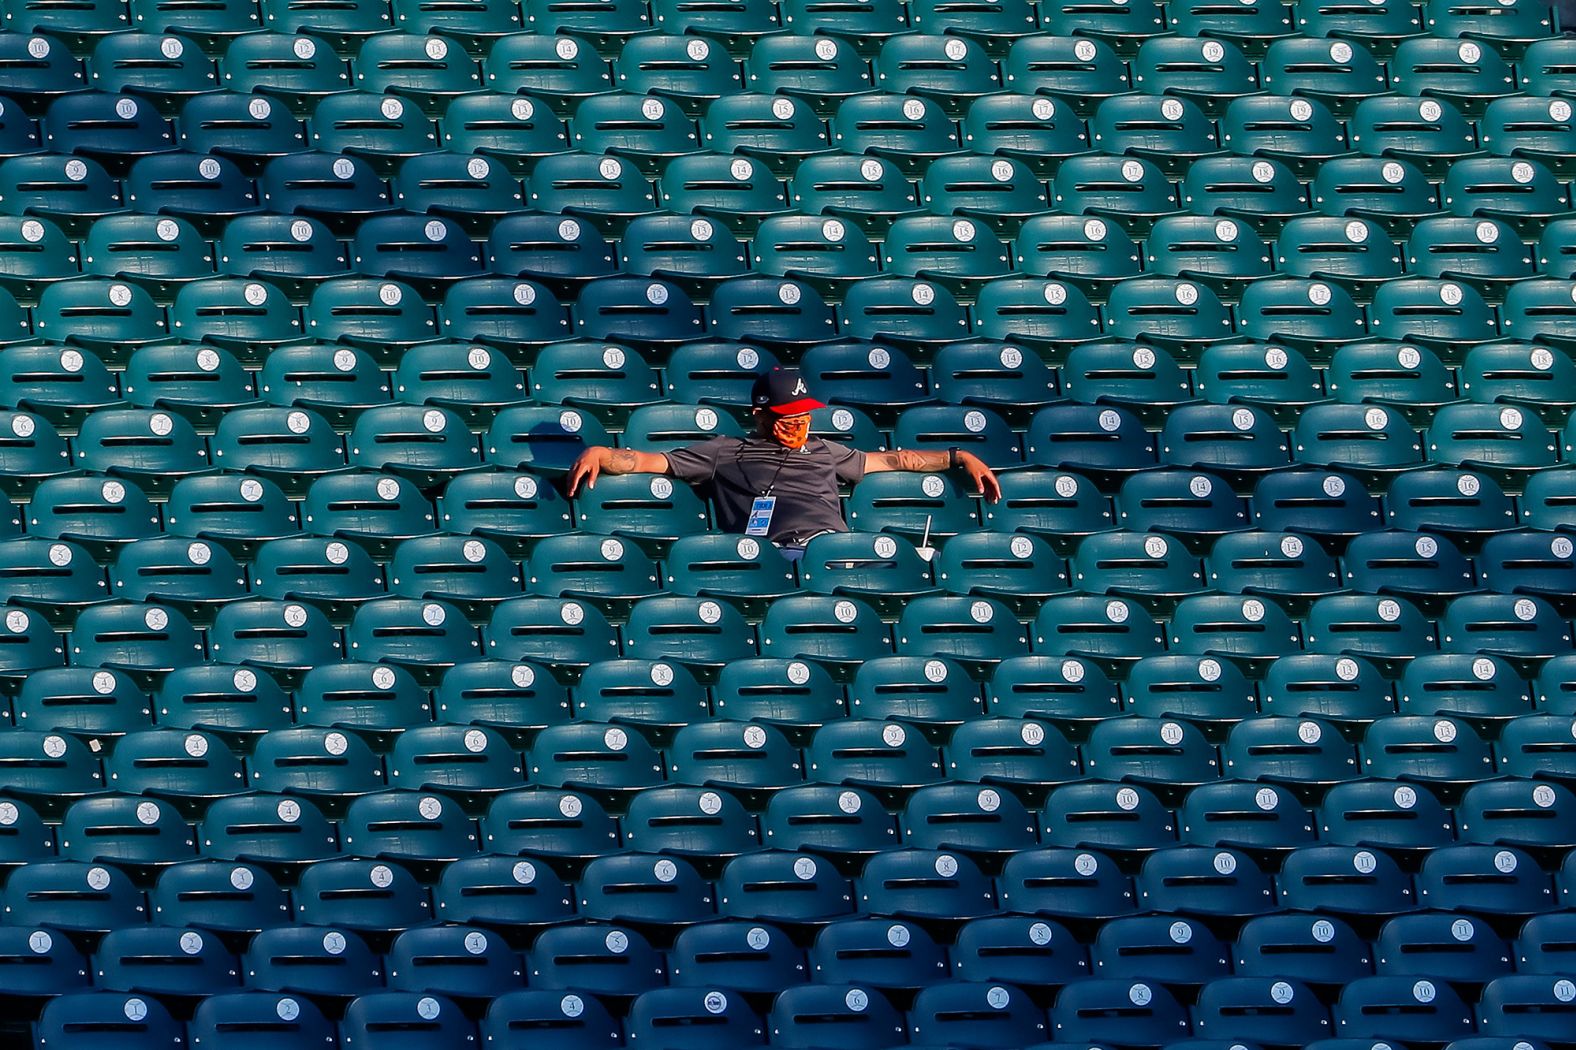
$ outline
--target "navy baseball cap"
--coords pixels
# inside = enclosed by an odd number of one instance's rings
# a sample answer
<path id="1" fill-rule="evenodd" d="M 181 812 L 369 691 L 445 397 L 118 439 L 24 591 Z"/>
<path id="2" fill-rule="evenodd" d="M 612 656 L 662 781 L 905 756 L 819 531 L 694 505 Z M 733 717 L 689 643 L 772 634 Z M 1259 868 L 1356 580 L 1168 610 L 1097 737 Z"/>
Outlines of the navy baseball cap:
<path id="1" fill-rule="evenodd" d="M 775 367 L 757 378 L 752 389 L 751 401 L 753 406 L 780 415 L 797 415 L 826 407 L 822 402 L 810 396 L 806 383 L 798 369 L 791 367 Z"/>

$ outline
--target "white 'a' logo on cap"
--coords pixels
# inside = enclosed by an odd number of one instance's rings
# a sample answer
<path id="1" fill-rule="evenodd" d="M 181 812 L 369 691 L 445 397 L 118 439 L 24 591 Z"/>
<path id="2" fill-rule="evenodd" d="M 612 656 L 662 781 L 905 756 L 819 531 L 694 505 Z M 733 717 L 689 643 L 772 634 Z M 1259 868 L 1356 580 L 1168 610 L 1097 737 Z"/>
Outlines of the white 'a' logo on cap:
<path id="1" fill-rule="evenodd" d="M 792 392 L 795 395 L 807 395 L 807 389 L 802 378 L 798 378 Z"/>

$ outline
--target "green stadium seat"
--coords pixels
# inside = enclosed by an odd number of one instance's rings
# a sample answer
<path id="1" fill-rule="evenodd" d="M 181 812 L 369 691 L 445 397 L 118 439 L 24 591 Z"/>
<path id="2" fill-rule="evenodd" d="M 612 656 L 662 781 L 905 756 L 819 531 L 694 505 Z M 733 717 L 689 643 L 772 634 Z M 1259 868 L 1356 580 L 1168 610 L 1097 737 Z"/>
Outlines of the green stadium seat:
<path id="1" fill-rule="evenodd" d="M 387 662 L 410 671 L 425 685 L 431 685 L 451 665 L 479 658 L 480 652 L 475 630 L 455 605 L 430 599 L 389 596 L 375 598 L 357 605 L 346 629 L 345 651 L 348 657 L 371 662 Z"/>
<path id="2" fill-rule="evenodd" d="M 1229 310 L 1209 285 L 1174 277 L 1145 275 L 1122 281 L 1113 287 L 1105 308 L 1107 332 L 1120 338 L 1138 340 L 1162 346 L 1179 355 L 1195 355 L 1208 345 L 1232 336 L 1232 319 Z"/>
<path id="3" fill-rule="evenodd" d="M 1439 533 L 1450 537 L 1458 543 L 1475 544 L 1481 537 L 1476 534 L 1503 532 L 1515 527 L 1516 509 L 1492 474 L 1437 467 L 1396 478 L 1387 496 L 1387 519 L 1392 527 Z"/>
<path id="4" fill-rule="evenodd" d="M 1157 914 L 1145 916 L 1120 916 L 1102 925 L 1090 950 L 1092 969 L 1106 979 L 1142 977 L 1188 988 L 1224 979 L 1229 948 L 1197 921 L 1177 920 L 1174 915 Z M 1179 886 L 1191 883 L 1177 865 L 1176 875 Z M 1165 857 L 1159 857 L 1157 867 L 1169 860 Z"/>
<path id="5" fill-rule="evenodd" d="M 480 156 L 444 153 L 415 156 L 403 164 L 393 180 L 394 198 L 406 210 L 440 217 L 458 224 L 468 233 L 484 237 L 500 217 L 520 210 L 523 198 L 520 184 L 502 163 L 493 163 Z M 460 238 L 449 232 L 440 242 L 457 256 L 456 262 L 476 256 L 473 248 L 460 242 Z M 386 234 L 396 229 L 386 219 L 373 229 Z M 358 230 L 356 245 L 374 249 Z M 424 226 L 423 235 L 431 240 L 432 230 Z M 391 266 L 387 272 L 400 272 L 401 266 Z"/>
<path id="6" fill-rule="evenodd" d="M 170 925 L 197 925 L 188 921 L 199 913 L 205 916 L 202 927 L 221 933 L 255 933 L 286 921 L 290 910 L 287 894 L 265 867 L 210 860 L 194 860 L 164 867 L 150 893 L 151 913 Z M 267 806 L 274 806 L 273 823 L 263 833 L 289 827 L 278 815 L 277 809 L 282 799 L 259 796 L 237 796 L 245 801 L 240 804 L 227 801 L 219 804 L 220 813 L 255 813 Z M 298 811 L 310 824 L 312 815 L 305 809 Z M 217 827 L 217 819 L 203 827 Z M 300 800 L 289 800 L 299 808 Z M 286 814 L 296 812 L 286 807 Z"/>
<path id="7" fill-rule="evenodd" d="M 585 152 L 626 158 L 649 177 L 655 175 L 663 163 L 673 157 L 699 150 L 699 132 L 681 107 L 655 95 L 642 96 L 620 93 L 592 96 L 582 101 L 569 121 L 570 141 L 575 148 Z"/>
<path id="8" fill-rule="evenodd" d="M 1347 136 L 1340 123 L 1321 100 L 1309 98 L 1257 95 L 1234 100 L 1221 117 L 1220 144 L 1236 155 L 1266 158 L 1288 166 L 1296 175 L 1307 178 L 1315 174 L 1323 162 L 1348 155 Z M 1256 182 L 1275 182 L 1273 178 L 1264 178 L 1258 169 L 1252 172 Z"/>
<path id="9" fill-rule="evenodd" d="M 1183 597 L 1203 590 L 1200 564 L 1196 556 L 1190 556 L 1183 544 L 1160 535 L 1123 531 L 1097 534 L 1081 540 L 1069 564 L 1069 578 L 1075 589 L 1089 594 L 1119 596 L 1133 599 L 1146 608 L 1169 613 Z"/>
<path id="10" fill-rule="evenodd" d="M 665 210 L 685 214 L 702 215 L 725 224 L 738 235 L 747 236 L 764 217 L 785 212 L 788 208 L 783 185 L 770 166 L 770 157 L 757 160 L 719 153 L 700 153 L 671 160 L 658 183 L 659 198 Z M 720 118 L 726 110 L 722 100 L 707 112 Z M 787 143 L 767 143 L 768 147 L 787 148 Z M 709 122 L 702 130 L 705 135 L 710 129 Z"/>
<path id="11" fill-rule="evenodd" d="M 1205 563 L 1206 576 L 1213 587 L 1230 594 L 1264 594 L 1285 607 L 1302 611 L 1310 600 L 1339 589 L 1340 576 L 1335 559 L 1316 543 L 1310 543 L 1292 532 L 1255 532 L 1224 534 L 1213 544 Z"/>
<path id="12" fill-rule="evenodd" d="M 378 943 L 403 930 L 427 924 L 430 920 L 431 907 L 426 891 L 409 869 L 399 864 L 378 860 L 341 857 L 308 865 L 292 895 L 298 921 L 313 925 L 326 925 L 327 912 L 333 909 L 340 925 L 356 931 Z"/>
<path id="13" fill-rule="evenodd" d="M 1322 214 L 1370 219 L 1383 225 L 1393 236 L 1406 234 L 1417 220 L 1439 210 L 1439 196 L 1436 188 L 1417 166 L 1403 160 L 1374 157 L 1334 158 L 1322 166 L 1311 187 L 1313 207 Z"/>
<path id="14" fill-rule="evenodd" d="M 1300 96 L 1321 102 L 1338 118 L 1348 118 L 1361 99 L 1385 93 L 1389 87 L 1385 73 L 1370 46 L 1370 42 L 1354 35 L 1346 39 L 1328 40 L 1318 39 L 1318 34 L 1310 33 L 1304 36 L 1280 39 L 1272 42 L 1260 64 L 1260 79 L 1265 89 L 1279 96 Z M 1299 29 L 1306 31 L 1300 9 L 1297 14 Z"/>
<path id="15" fill-rule="evenodd" d="M 1065 786 L 1052 793 L 1042 815 L 1042 843 L 1063 848 L 1092 849 L 1134 860 L 1175 842 L 1174 817 L 1148 786 L 1100 780 L 1088 780 Z M 1075 856 L 1070 865 L 1060 857 L 1052 857 L 1051 874 L 1071 868 L 1075 873 L 1092 875 L 1111 865 L 1096 856 L 1094 865 Z M 1098 725 L 1114 727 L 1106 731 L 1115 744 L 1125 731 L 1116 725 L 1133 721 L 1128 719 L 1112 719 Z M 1092 898 L 1102 889 L 1108 893 L 1114 888 L 1104 879 L 1081 897 Z M 1136 910 L 1131 890 L 1123 894 L 1123 911 Z M 1201 750 L 1198 756 L 1199 764 L 1206 764 Z M 1206 744 L 1204 751 L 1213 752 Z"/>
<path id="16" fill-rule="evenodd" d="M 319 99 L 352 89 L 353 85 L 347 64 L 335 51 L 332 42 L 317 36 L 268 32 L 235 37 L 219 60 L 221 80 L 225 90 L 266 96 L 301 117 L 307 116 Z"/>
<path id="17" fill-rule="evenodd" d="M 87 548 L 96 559 L 107 562 L 120 547 L 133 539 L 159 534 L 158 517 L 145 493 L 134 484 L 117 480 L 86 476 L 54 477 L 52 468 L 43 478 L 35 477 L 27 484 L 32 490 L 27 519 L 28 529 L 32 534 L 72 541 Z"/>
<path id="18" fill-rule="evenodd" d="M 1254 690 L 1241 669 L 1212 657 L 1193 654 L 1170 654 L 1141 659 L 1131 670 L 1128 679 L 1128 710 L 1138 716 L 1152 718 L 1184 718 L 1215 731 L 1253 715 L 1255 706 Z"/>
<path id="19" fill-rule="evenodd" d="M 618 825 L 595 798 L 561 790 L 534 787 L 501 793 L 490 804 L 480 824 L 489 851 L 518 855 L 574 857 L 596 856 L 618 841 Z M 510 891 L 492 906 L 481 895 L 463 893 L 469 880 L 451 868 L 439 882 L 437 898 L 440 914 L 451 921 L 485 921 L 500 911 L 510 915 L 509 925 L 529 926 L 557 921 L 572 915 L 571 891 L 553 875 L 552 868 L 528 861 L 522 869 L 511 856 L 503 873 L 497 872 L 498 856 L 461 862 L 484 870 L 469 878 L 495 880 Z M 452 899 L 447 891 L 452 887 L 462 890 Z"/>
<path id="20" fill-rule="evenodd" d="M 1117 519 L 1126 529 L 1164 533 L 1198 553 L 1217 536 L 1246 529 L 1249 525 L 1248 503 L 1236 494 L 1221 476 L 1191 469 L 1163 468 L 1138 473 L 1123 481 L 1116 498 Z"/>
<path id="21" fill-rule="evenodd" d="M 1144 2 L 1131 7 L 1112 8 L 1068 0 L 1048 5 L 1040 11 L 1041 25 L 1052 34 L 1093 37 L 1110 45 L 1124 55 L 1133 54 L 1145 39 L 1166 34 L 1166 21 L 1159 4 Z"/>
<path id="22" fill-rule="evenodd" d="M 1494 99 L 1514 93 L 1517 85 L 1510 65 L 1494 48 L 1478 40 L 1452 40 L 1433 37 L 1418 37 L 1402 41 L 1389 61 L 1389 77 L 1392 90 L 1415 97 L 1426 96 L 1448 100 L 1470 118 L 1479 118 Z"/>
<path id="23" fill-rule="evenodd" d="M 53 16 L 66 16 L 59 24 L 70 35 L 69 22 L 71 15 L 65 12 L 51 12 L 41 3 L 29 11 L 26 4 L 10 7 L 3 13 L 6 28 L 14 31 L 6 34 L 0 53 L 4 55 L 4 72 L 0 74 L 0 93 L 32 109 L 43 109 L 53 98 L 83 90 L 87 84 L 82 63 L 62 39 L 32 33 L 34 26 L 47 24 Z M 105 4 L 102 12 L 124 22 L 125 12 L 120 5 Z M 91 18 L 96 11 L 91 7 L 81 12 Z"/>
<path id="24" fill-rule="evenodd" d="M 678 103 L 693 120 L 707 103 L 742 90 L 743 82 L 738 65 L 729 55 L 725 47 L 712 39 L 658 33 L 632 37 L 614 62 L 617 84 L 621 90 L 639 94 L 654 94 Z"/>
<path id="25" fill-rule="evenodd" d="M 423 36 L 413 33 L 399 32 L 375 36 L 362 46 L 353 65 L 356 89 L 363 92 L 425 100 L 439 101 L 479 90 L 482 86 L 481 73 L 476 63 L 457 40 L 436 35 Z M 397 114 L 386 119 L 399 119 Z"/>
<path id="26" fill-rule="evenodd" d="M 182 668 L 165 677 L 155 695 L 160 725 L 200 729 L 243 747 L 254 742 L 270 731 L 291 728 L 290 697 L 271 677 L 252 669 L 213 663 Z"/>
<path id="27" fill-rule="evenodd" d="M 1124 598 L 1095 595 L 1058 595 L 1050 598 L 1043 604 L 1033 624 L 1033 647 L 1036 652 L 1056 656 L 1073 656 L 1092 661 L 1104 671 L 1117 674 L 1141 657 L 1164 650 L 1164 631 L 1141 604 Z M 1064 661 L 1060 672 L 1064 675 L 1070 673 Z M 1105 697 L 1095 694 L 1101 701 L 1100 709 L 1104 710 Z"/>
<path id="28" fill-rule="evenodd" d="M 1089 916 L 1106 919 L 1128 915 L 1135 911 L 1131 881 L 1110 857 L 1100 853 L 1067 847 L 1043 847 L 1037 850 L 1027 850 L 1009 859 L 997 881 L 998 892 L 1004 902 L 1016 909 L 1068 920 Z M 1133 789 L 1136 796 L 1144 794 L 1141 789 Z M 1151 816 L 1147 809 L 1139 819 Z"/>
<path id="29" fill-rule="evenodd" d="M 1103 217 L 1121 224 L 1130 235 L 1143 236 L 1158 217 L 1178 211 L 1178 193 L 1161 168 L 1148 159 L 1088 154 L 1069 158 L 1058 167 L 1051 185 L 1053 207 L 1071 214 Z"/>
<path id="30" fill-rule="evenodd" d="M 332 927 L 322 930 L 299 926 L 282 925 L 263 930 L 248 947 L 244 960 L 253 975 L 249 985 L 269 990 L 304 993 L 310 990 L 315 995 L 325 995 L 335 1002 L 343 1002 L 361 992 L 383 987 L 379 956 L 373 952 L 358 933 L 347 927 Z M 301 973 L 307 966 L 314 970 L 314 979 L 308 982 Z"/>
<path id="31" fill-rule="evenodd" d="M 387 187 L 370 161 L 359 157 L 312 152 L 279 156 L 266 165 L 259 180 L 263 203 L 273 212 L 298 215 L 323 221 L 338 235 L 347 235 L 360 219 L 392 210 Z"/>
<path id="32" fill-rule="evenodd" d="M 404 932 L 395 938 L 388 953 L 391 986 L 403 991 L 431 992 L 461 1000 L 482 998 L 488 1000 L 521 988 L 524 966 L 520 954 L 500 937 L 475 928 L 446 926 Z"/>
<path id="33" fill-rule="evenodd" d="M 1442 193 L 1446 209 L 1453 214 L 1500 219 L 1510 223 L 1525 237 L 1540 233 L 1546 221 L 1568 210 L 1569 198 L 1566 188 L 1546 166 L 1538 161 L 1495 156 L 1465 159 L 1453 165 L 1445 178 Z"/>
<path id="34" fill-rule="evenodd" d="M 219 610 L 208 632 L 209 654 L 227 662 L 256 666 L 286 681 L 297 679 L 308 669 L 321 662 L 338 660 L 344 651 L 339 631 L 331 625 L 324 613 L 312 606 L 273 599 L 255 598 L 228 603 Z"/>
<path id="35" fill-rule="evenodd" d="M 115 863 L 133 871 L 155 871 L 163 865 L 189 859 L 195 854 L 195 835 L 174 805 L 164 800 L 132 795 L 116 794 L 78 800 L 68 807 L 57 832 L 57 842 L 62 859 L 100 863 Z"/>
<path id="36" fill-rule="evenodd" d="M 843 101 L 830 121 L 831 143 L 845 153 L 876 156 L 911 176 L 918 174 L 922 166 L 937 158 L 961 152 L 957 128 L 941 105 L 928 98 L 884 93 L 851 97 Z"/>
<path id="37" fill-rule="evenodd" d="M 1181 202 L 1195 214 L 1226 216 L 1247 224 L 1265 238 L 1274 237 L 1286 223 L 1308 211 L 1308 195 L 1296 172 L 1282 160 L 1260 159 L 1231 155 L 1214 155 L 1195 160 L 1182 180 Z"/>
<path id="38" fill-rule="evenodd" d="M 567 116 L 579 100 L 614 90 L 611 71 L 594 43 L 574 35 L 548 35 L 561 30 L 535 31 L 505 35 L 492 45 L 482 63 L 485 86 L 505 97 L 524 95 L 531 106 L 547 106 L 561 117 Z M 572 6 L 565 6 L 564 27 L 571 32 L 593 32 L 599 29 L 594 16 L 583 21 L 577 20 Z M 548 10 L 539 15 L 530 9 L 524 13 L 529 23 L 540 17 L 559 22 L 558 13 Z M 648 20 L 645 11 L 629 4 L 630 21 L 641 22 Z"/>
<path id="39" fill-rule="evenodd" d="M 176 149 L 173 129 L 153 105 L 131 96 L 97 92 L 87 92 L 59 97 L 49 105 L 42 122 L 43 146 L 56 154 L 74 154 L 96 160 L 117 176 L 125 174 L 135 160 Z"/>
<path id="40" fill-rule="evenodd" d="M 618 638 L 614 630 L 596 606 L 571 599 L 530 595 L 501 603 L 483 632 L 486 655 L 491 659 L 528 660 L 553 667 L 554 673 L 574 677 L 585 665 L 617 655 Z"/>
<path id="41" fill-rule="evenodd" d="M 1131 54 L 1138 46 L 1143 34 L 1122 32 L 1098 37 L 1081 34 L 1025 37 L 1013 43 L 1003 64 L 1003 82 L 1005 87 L 1024 96 L 1050 96 L 1051 106 L 1039 105 L 1038 119 L 1056 118 L 1059 108 L 1066 107 L 1066 125 L 1082 134 L 1077 119 L 1091 115 L 1099 101 L 1133 90 L 1130 75 L 1121 55 Z M 1143 19 L 1145 4 L 1138 5 L 1138 9 L 1126 8 L 1114 13 L 1117 18 Z M 1099 18 L 1107 12 L 1084 4 L 1079 13 Z M 1160 25 L 1158 4 L 1152 6 L 1155 27 Z M 1042 20 L 1056 16 L 1043 11 Z M 1053 33 L 1061 33 L 1061 27 L 1051 26 Z"/>
<path id="42" fill-rule="evenodd" d="M 1568 389 L 1563 383 L 1576 364 L 1566 351 L 1514 341 L 1506 343 L 1483 344 L 1469 350 L 1460 365 L 1462 392 L 1476 402 L 1509 402 L 1538 413 L 1549 422 L 1556 423 L 1568 413 L 1570 406 L 1560 391 Z"/>
<path id="43" fill-rule="evenodd" d="M 1437 647 L 1438 632 L 1416 607 L 1404 599 L 1358 594 L 1336 594 L 1316 600 L 1303 623 L 1304 643 L 1308 652 L 1364 657 L 1387 671 L 1393 671 L 1407 660 Z"/>
<path id="44" fill-rule="evenodd" d="M 444 333 L 452 338 L 478 341 L 508 351 L 521 350 L 568 337 L 570 330 L 569 312 L 547 286 L 536 282 L 502 277 L 476 277 L 453 282 L 439 305 L 439 323 Z"/>
<path id="45" fill-rule="evenodd" d="M 883 42 L 873 64 L 876 86 L 880 91 L 929 99 L 938 103 L 954 117 L 961 116 L 973 100 L 1003 90 L 1003 75 L 980 41 L 967 37 L 934 35 L 931 31 L 891 36 Z"/>
<path id="46" fill-rule="evenodd" d="M 568 129 L 546 102 L 519 95 L 488 93 L 462 96 L 451 101 L 440 122 L 442 141 L 447 149 L 462 154 L 474 154 L 500 163 L 516 176 L 522 173 L 536 160 L 562 152 L 568 148 Z"/>
<path id="47" fill-rule="evenodd" d="M 430 117 L 413 101 L 404 100 L 393 94 L 381 95 L 368 90 L 328 96 L 320 101 L 307 121 L 309 140 L 314 149 L 336 154 L 347 154 L 362 158 L 377 174 L 387 177 L 407 158 L 434 151 L 438 145 L 435 127 Z"/>
<path id="48" fill-rule="evenodd" d="M 657 854 L 621 853 L 597 858 L 588 863 L 577 883 L 579 915 L 608 922 L 624 922 L 648 928 L 689 925 L 715 915 L 711 883 L 703 879 L 693 865 L 682 857 L 671 858 Z"/>
<path id="49" fill-rule="evenodd" d="M 963 143 L 976 152 L 1004 157 L 1024 165 L 1042 181 L 1065 158 L 1086 152 L 1089 147 L 1088 131 L 1071 108 L 1039 95 L 1015 94 L 997 94 L 976 99 L 969 107 L 961 126 Z M 1046 212 L 1041 197 L 1042 207 L 1024 211 L 1024 216 Z"/>
<path id="50" fill-rule="evenodd" d="M 500 3 L 495 0 L 482 5 L 457 8 L 451 5 L 423 4 L 402 0 L 393 6 L 394 21 L 407 32 L 418 33 L 451 32 L 458 36 L 476 38 L 483 41 L 520 32 L 523 27 L 519 6 L 511 2 Z M 479 45 L 472 44 L 473 51 Z"/>
<path id="51" fill-rule="evenodd" d="M 1250 343 L 1213 345 L 1205 350 L 1193 375 L 1195 389 L 1207 400 L 1216 404 L 1244 404 L 1269 413 L 1281 426 L 1294 424 L 1296 415 L 1307 405 L 1324 399 L 1323 377 L 1297 349 Z"/>
<path id="52" fill-rule="evenodd" d="M 1561 36 L 1538 41 L 1527 47 L 1518 64 L 1519 83 L 1528 94 L 1543 97 L 1566 94 L 1569 86 L 1571 72 L 1568 59 L 1572 47 Z"/>
<path id="53" fill-rule="evenodd" d="M 1445 37 L 1476 37 L 1488 40 L 1508 51 L 1512 58 L 1518 58 L 1528 42 L 1553 34 L 1554 26 L 1552 11 L 1548 5 L 1531 0 L 1519 0 L 1515 3 L 1499 5 L 1496 11 L 1479 5 L 1439 0 L 1429 0 L 1423 6 L 1423 26 L 1430 34 Z"/>
<path id="54" fill-rule="evenodd" d="M 1235 220 L 1200 216 L 1167 216 L 1156 222 L 1145 242 L 1146 268 L 1156 273 L 1199 281 L 1228 296 L 1238 291 L 1247 283 L 1270 272 L 1271 256 L 1267 246 Z"/>
<path id="55" fill-rule="evenodd" d="M 1182 37 L 1161 37 L 1145 40 L 1139 48 L 1135 61 L 1134 84 L 1139 90 L 1150 94 L 1179 96 L 1195 103 L 1210 117 L 1217 117 L 1233 99 L 1255 93 L 1258 89 L 1254 67 L 1234 44 L 1220 40 L 1199 40 Z"/>
<path id="56" fill-rule="evenodd" d="M 771 95 L 787 95 L 805 103 L 823 119 L 830 116 L 843 99 L 875 91 L 874 79 L 868 63 L 860 54 L 855 43 L 832 36 L 808 36 L 787 33 L 759 37 L 744 62 L 745 82 L 751 91 Z"/>
<path id="57" fill-rule="evenodd" d="M 155 103 L 171 116 L 184 98 L 218 90 L 219 82 L 214 64 L 203 52 L 198 43 L 186 37 L 142 32 L 134 32 L 104 37 L 95 46 L 87 61 L 89 81 L 94 89 L 112 92 L 132 92 L 157 99 Z"/>
<path id="58" fill-rule="evenodd" d="M 1292 11 L 1279 3 L 1252 4 L 1233 8 L 1227 8 L 1202 2 L 1194 2 L 1186 6 L 1167 7 L 1167 24 L 1180 35 L 1191 37 L 1211 36 L 1238 42 L 1250 59 L 1258 59 L 1271 40 L 1294 35 Z"/>
<path id="59" fill-rule="evenodd" d="M 114 739 L 138 730 L 151 728 L 151 706 L 147 695 L 139 690 L 129 676 L 102 669 L 56 667 L 36 672 L 23 681 L 12 706 L 18 727 L 45 730 L 61 730 Z M 17 829 L 6 836 L 12 849 L 23 843 L 22 833 Z"/>
<path id="60" fill-rule="evenodd" d="M 1099 311 L 1074 281 L 1071 287 L 1058 279 L 1006 276 L 986 282 L 979 287 L 974 310 L 974 330 L 976 334 L 993 340 L 1032 343 L 1039 352 L 1056 361 L 1059 349 L 1070 343 L 1079 343 L 1099 338 L 1101 332 Z M 1117 264 L 1126 268 L 1128 261 L 1124 259 Z M 1136 264 L 1137 251 L 1135 247 L 1132 262 Z"/>
<path id="61" fill-rule="evenodd" d="M 1270 599 L 1207 594 L 1186 596 L 1178 604 L 1170 625 L 1169 647 L 1172 651 L 1223 655 L 1237 660 L 1260 672 L 1283 654 L 1297 652 L 1301 643 L 1299 626 L 1284 609 Z"/>
<path id="62" fill-rule="evenodd" d="M 347 661 L 313 668 L 304 675 L 296 691 L 296 722 L 302 725 L 339 727 L 355 730 L 385 749 L 389 740 L 401 731 L 429 721 L 431 712 L 426 694 L 411 675 L 398 666 Z"/>

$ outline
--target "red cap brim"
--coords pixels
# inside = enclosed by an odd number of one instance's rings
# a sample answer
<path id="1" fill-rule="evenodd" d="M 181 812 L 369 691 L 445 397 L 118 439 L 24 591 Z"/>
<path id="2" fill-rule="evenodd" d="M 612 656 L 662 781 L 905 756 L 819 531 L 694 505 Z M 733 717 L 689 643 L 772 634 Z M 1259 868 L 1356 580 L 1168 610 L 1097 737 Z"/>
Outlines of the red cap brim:
<path id="1" fill-rule="evenodd" d="M 770 412 L 780 415 L 793 415 L 802 414 L 826 407 L 824 403 L 812 398 L 802 398 L 780 405 L 771 405 L 767 407 Z"/>

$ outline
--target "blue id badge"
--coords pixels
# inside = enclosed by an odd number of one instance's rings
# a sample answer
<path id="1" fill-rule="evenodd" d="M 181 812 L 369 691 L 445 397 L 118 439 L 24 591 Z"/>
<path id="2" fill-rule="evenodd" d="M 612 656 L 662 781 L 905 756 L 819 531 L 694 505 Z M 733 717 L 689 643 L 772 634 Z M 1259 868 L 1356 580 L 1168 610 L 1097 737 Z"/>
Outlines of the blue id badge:
<path id="1" fill-rule="evenodd" d="M 758 496 L 753 501 L 745 531 L 746 535 L 763 537 L 768 535 L 776 501 L 776 496 Z"/>

